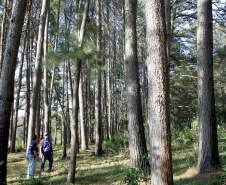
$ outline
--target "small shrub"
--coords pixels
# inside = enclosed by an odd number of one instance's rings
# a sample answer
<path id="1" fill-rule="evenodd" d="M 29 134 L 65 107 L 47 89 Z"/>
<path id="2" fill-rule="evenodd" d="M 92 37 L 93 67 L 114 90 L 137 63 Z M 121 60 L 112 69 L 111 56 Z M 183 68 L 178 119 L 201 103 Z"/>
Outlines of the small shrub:
<path id="1" fill-rule="evenodd" d="M 125 168 L 122 174 L 124 176 L 124 180 L 123 182 L 124 184 L 133 185 L 137 185 L 139 181 L 141 175 L 140 171 L 139 171 L 134 168 Z"/>
<path id="2" fill-rule="evenodd" d="M 191 143 L 194 142 L 198 141 L 198 130 L 194 129 L 185 128 L 179 127 L 175 127 L 173 128 L 172 129 L 172 141 L 173 145 L 178 146 L 186 145 Z"/>
<path id="3" fill-rule="evenodd" d="M 15 147 L 15 152 L 22 152 L 23 150 L 23 148 L 21 144 L 17 141 L 16 140 Z"/>
<path id="4" fill-rule="evenodd" d="M 104 151 L 110 154 L 114 153 L 117 154 L 122 153 L 126 153 L 128 149 L 129 144 L 128 133 L 129 132 L 125 131 L 123 132 L 119 132 L 113 136 L 111 140 L 105 140 L 103 143 L 103 147 Z"/>
<path id="5" fill-rule="evenodd" d="M 150 168 L 149 166 L 141 169 L 137 169 L 128 167 L 124 167 L 123 170 L 123 171 L 122 175 L 124 176 L 124 180 L 123 183 L 125 184 L 132 185 L 136 185 L 140 183 L 141 182 L 146 182 L 146 185 L 149 180 L 150 182 L 149 171 L 150 173 Z M 149 155 L 145 155 L 142 157 L 146 160 L 150 161 L 150 157 L 147 156 Z"/>
<path id="6" fill-rule="evenodd" d="M 222 180 L 226 185 L 226 165 L 223 165 L 223 166 L 222 170 L 223 168 L 222 176 Z"/>

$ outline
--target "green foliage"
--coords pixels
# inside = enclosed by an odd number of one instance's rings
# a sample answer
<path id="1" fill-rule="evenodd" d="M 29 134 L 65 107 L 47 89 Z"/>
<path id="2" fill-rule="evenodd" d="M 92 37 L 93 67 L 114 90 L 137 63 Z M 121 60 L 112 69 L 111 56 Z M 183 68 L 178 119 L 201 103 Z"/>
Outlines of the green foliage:
<path id="1" fill-rule="evenodd" d="M 58 52 L 51 51 L 47 53 L 45 64 L 47 68 L 52 68 L 53 65 L 58 65 L 66 60 L 71 59 L 74 61 L 77 61 L 92 58 L 99 60 L 98 58 L 100 54 L 100 53 L 98 54 L 96 50 L 96 46 L 91 42 L 84 42 L 83 47 L 81 48 L 75 47 L 74 46 L 73 51 L 70 51 L 62 50 Z"/>
<path id="2" fill-rule="evenodd" d="M 1 161 L 0 164 L 0 166 L 4 164 L 4 161 Z"/>
<path id="3" fill-rule="evenodd" d="M 125 178 L 123 182 L 124 184 L 133 185 L 138 185 L 139 180 L 141 175 L 140 171 L 135 169 L 136 168 L 125 168 L 122 174 Z"/>
<path id="4" fill-rule="evenodd" d="M 184 128 L 184 126 L 176 126 L 172 127 L 172 141 L 173 145 L 178 146 L 186 145 L 191 143 L 193 142 L 197 142 L 198 140 L 198 130 L 195 128 L 191 129 L 187 128 Z"/>
<path id="5" fill-rule="evenodd" d="M 15 146 L 15 152 L 20 152 L 24 151 L 24 150 L 23 146 L 18 142 L 20 141 L 16 141 Z"/>
<path id="6" fill-rule="evenodd" d="M 150 167 L 146 167 L 139 169 L 131 168 L 127 166 L 125 166 L 123 167 L 123 171 L 122 175 L 124 178 L 124 179 L 123 183 L 125 184 L 132 185 L 136 185 L 140 183 L 138 182 L 146 182 L 146 184 L 149 180 L 150 181 L 149 173 L 150 171 Z M 150 161 L 150 156 L 149 158 L 147 154 L 143 156 L 143 158 L 149 161 Z"/>
<path id="7" fill-rule="evenodd" d="M 68 170 L 69 168 L 69 163 L 58 163 L 57 166 L 58 166 L 58 170 Z"/>
<path id="8" fill-rule="evenodd" d="M 223 165 L 223 166 L 222 170 L 223 168 L 222 177 L 222 181 L 225 182 L 226 182 L 226 165 Z"/>
<path id="9" fill-rule="evenodd" d="M 23 185 L 43 185 L 44 184 L 41 180 L 41 179 L 36 180 L 38 179 L 34 179 L 30 181 L 24 181 L 26 182 L 21 181 L 20 184 Z"/>
<path id="10" fill-rule="evenodd" d="M 111 140 L 105 140 L 104 139 L 103 146 L 104 151 L 110 154 L 113 154 L 126 153 L 128 149 L 129 144 L 129 140 L 128 133 L 127 131 L 123 131 L 119 132 L 113 136 Z"/>

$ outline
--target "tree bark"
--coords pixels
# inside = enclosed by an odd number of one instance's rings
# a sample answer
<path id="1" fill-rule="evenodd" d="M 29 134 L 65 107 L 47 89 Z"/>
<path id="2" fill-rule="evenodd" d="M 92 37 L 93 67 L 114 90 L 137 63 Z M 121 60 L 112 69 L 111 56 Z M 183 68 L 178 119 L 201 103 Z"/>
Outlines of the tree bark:
<path id="1" fill-rule="evenodd" d="M 44 126 L 46 131 L 48 132 L 49 130 L 49 99 L 48 94 L 49 96 L 49 71 L 46 66 L 46 64 L 44 66 L 44 79 L 43 83 L 44 93 Z M 49 9 L 50 3 L 50 1 L 48 1 L 47 8 L 46 17 L 46 21 L 44 35 L 45 33 L 44 40 L 44 61 L 46 62 L 46 57 L 48 50 L 48 37 L 49 19 L 49 13 L 50 7 Z"/>
<path id="2" fill-rule="evenodd" d="M 215 108 L 214 86 L 213 67 L 213 40 L 212 9 L 212 0 L 198 0 L 198 13 L 197 36 L 197 61 L 198 83 L 198 102 L 199 124 L 199 153 L 197 169 L 199 173 L 210 172 L 218 168 L 219 168 L 220 164 L 218 148 L 217 132 L 217 128 Z"/>
<path id="3" fill-rule="evenodd" d="M 80 76 L 81 62 L 79 59 L 79 61 L 75 63 L 75 69 L 76 71 L 74 76 L 73 93 L 72 106 L 71 127 L 71 147 L 70 164 L 67 178 L 67 182 L 70 183 L 75 183 L 76 160 L 77 154 L 78 134 L 78 117 L 79 103 L 78 96 L 79 84 Z M 79 43 L 79 48 L 81 48 L 82 47 L 83 39 L 85 31 L 86 22 L 88 15 L 90 0 L 86 0 L 85 9 L 84 8 L 83 18 L 80 30 Z"/>
<path id="4" fill-rule="evenodd" d="M 84 74 L 82 68 L 83 70 L 84 66 L 83 64 L 82 67 L 80 76 L 79 91 L 79 102 L 80 116 L 80 120 L 81 136 L 81 150 L 87 150 L 88 148 L 87 132 L 87 128 L 86 124 L 87 126 L 85 119 L 85 114 L 84 95 L 83 91 L 84 92 L 83 88 L 84 84 Z"/>
<path id="5" fill-rule="evenodd" d="M 166 47 L 167 51 L 168 67 L 169 68 L 170 66 L 170 56 L 171 40 L 171 7 L 170 0 L 164 0 L 165 10 L 165 18 L 166 24 L 167 40 L 167 49 Z"/>
<path id="6" fill-rule="evenodd" d="M 100 61 L 97 61 L 96 64 L 96 70 L 95 89 L 95 134 L 95 156 L 97 157 L 102 156 L 102 136 L 101 132 L 102 128 L 102 124 L 101 107 L 101 72 Z M 101 50 L 101 15 L 100 4 L 100 0 L 96 0 L 95 4 L 96 16 L 97 35 L 97 51 L 100 52 Z M 98 60 L 101 60 L 99 55 Z"/>
<path id="7" fill-rule="evenodd" d="M 38 90 L 40 85 L 39 80 L 40 82 L 40 71 L 42 60 L 42 51 L 43 47 L 44 31 L 46 18 L 47 6 L 49 0 L 43 0 L 39 27 L 38 39 L 36 51 L 35 68 L 33 79 L 32 97 L 30 110 L 29 125 L 28 130 L 27 149 L 28 151 L 29 144 L 32 140 L 32 136 L 34 135 L 34 131 L 36 118 L 37 102 L 38 94 Z"/>
<path id="8" fill-rule="evenodd" d="M 150 145 L 151 167 L 151 184 L 154 185 L 160 184 L 163 185 L 169 185 L 173 184 L 172 156 L 171 149 L 171 138 L 170 125 L 169 102 L 169 87 L 168 68 L 168 64 L 166 46 L 167 41 L 166 34 L 166 26 L 165 17 L 164 0 L 150 0 L 146 2 L 146 11 L 145 9 L 147 24 L 146 30 L 147 30 L 146 36 L 147 42 L 147 55 L 148 77 L 148 102 L 149 108 L 148 115 L 150 130 Z"/>
<path id="9" fill-rule="evenodd" d="M 41 122 L 40 116 L 41 104 L 41 92 L 39 88 L 38 95 L 37 107 L 36 116 L 36 133 L 38 141 L 39 143 L 40 136 Z M 41 84 L 41 78 L 39 83 Z M 41 88 L 41 85 L 40 86 Z"/>
<path id="10" fill-rule="evenodd" d="M 0 105 L 1 103 L 0 110 L 0 159 L 1 163 L 0 168 L 0 184 L 7 184 L 6 178 L 7 172 L 7 150 L 8 144 L 7 146 L 9 134 L 10 116 L 12 104 L 14 97 L 13 93 L 14 91 L 14 79 L 16 67 L 18 51 L 20 43 L 21 33 L 24 21 L 25 14 L 27 5 L 27 0 L 21 0 L 16 2 L 13 14 L 10 21 L 10 28 L 9 33 L 7 39 L 6 49 L 4 55 L 3 65 L 3 69 L 1 74 L 0 87 Z"/>
<path id="11" fill-rule="evenodd" d="M 6 30 L 5 25 L 7 13 L 6 9 L 7 11 L 7 0 L 4 0 L 4 8 L 2 21 L 1 28 L 1 32 L 0 47 L 0 71 L 1 69 L 0 73 L 0 77 L 1 75 L 2 70 L 3 64 L 2 66 L 3 62 L 4 46 L 5 42 L 5 28 Z"/>
<path id="12" fill-rule="evenodd" d="M 126 73 L 127 95 L 128 119 L 129 144 L 130 156 L 130 167 L 138 169 L 147 168 L 150 166 L 147 158 L 142 157 L 147 154 L 146 140 L 145 138 L 143 121 L 142 116 L 141 100 L 140 91 L 138 62 L 137 51 L 137 45 L 136 22 L 136 18 L 137 0 L 125 0 L 125 51 Z"/>

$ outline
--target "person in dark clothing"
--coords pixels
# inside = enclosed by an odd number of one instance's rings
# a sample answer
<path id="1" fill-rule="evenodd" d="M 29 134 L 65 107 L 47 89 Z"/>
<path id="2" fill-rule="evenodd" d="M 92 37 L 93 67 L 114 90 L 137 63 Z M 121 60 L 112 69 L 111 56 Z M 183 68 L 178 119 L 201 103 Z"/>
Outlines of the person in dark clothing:
<path id="1" fill-rule="evenodd" d="M 29 164 L 27 172 L 27 179 L 34 179 L 34 175 L 36 168 L 36 164 L 38 160 L 39 162 L 38 152 L 37 141 L 37 137 L 35 134 L 32 138 L 32 142 L 30 143 L 29 148 L 27 154 L 27 158 L 29 162 Z"/>
<path id="2" fill-rule="evenodd" d="M 44 167 L 46 159 L 49 161 L 49 167 L 48 172 L 51 172 L 52 170 L 53 158 L 53 154 L 52 143 L 50 139 L 49 140 L 49 136 L 48 133 L 44 133 L 44 137 L 40 142 L 40 155 L 42 159 L 41 164 L 41 172 L 44 171 Z"/>

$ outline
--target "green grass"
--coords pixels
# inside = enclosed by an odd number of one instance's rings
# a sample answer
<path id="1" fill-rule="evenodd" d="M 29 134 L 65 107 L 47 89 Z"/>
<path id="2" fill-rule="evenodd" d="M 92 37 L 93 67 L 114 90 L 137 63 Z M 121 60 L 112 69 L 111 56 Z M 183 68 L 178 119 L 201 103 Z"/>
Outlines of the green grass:
<path id="1" fill-rule="evenodd" d="M 124 167 L 129 165 L 129 154 L 106 154 L 102 157 L 98 158 L 94 157 L 94 146 L 90 144 L 90 150 L 80 152 L 77 157 L 76 178 L 76 184 L 122 184 L 124 177 L 122 176 Z M 69 157 L 65 159 L 61 159 L 61 145 L 54 145 L 54 155 L 53 172 L 40 174 L 40 162 L 38 162 L 35 177 L 37 179 L 30 181 L 26 180 L 26 174 L 28 163 L 25 159 L 25 152 L 21 152 L 8 155 L 8 174 L 7 178 L 8 184 L 22 184 L 45 185 L 57 185 L 59 184 L 64 185 L 66 182 L 69 164 Z M 174 185 L 181 185 L 189 184 L 193 185 L 223 185 L 222 170 L 217 171 L 213 173 L 198 175 L 196 171 L 196 167 L 198 155 L 198 147 L 197 143 L 190 143 L 183 146 L 179 145 L 172 145 L 173 155 Z M 225 144 L 226 138 L 226 134 L 222 134 L 219 140 L 219 148 L 221 164 L 226 166 L 226 148 Z M 70 157 L 70 148 L 68 145 L 67 153 Z M 48 160 L 46 164 L 48 166 Z"/>

